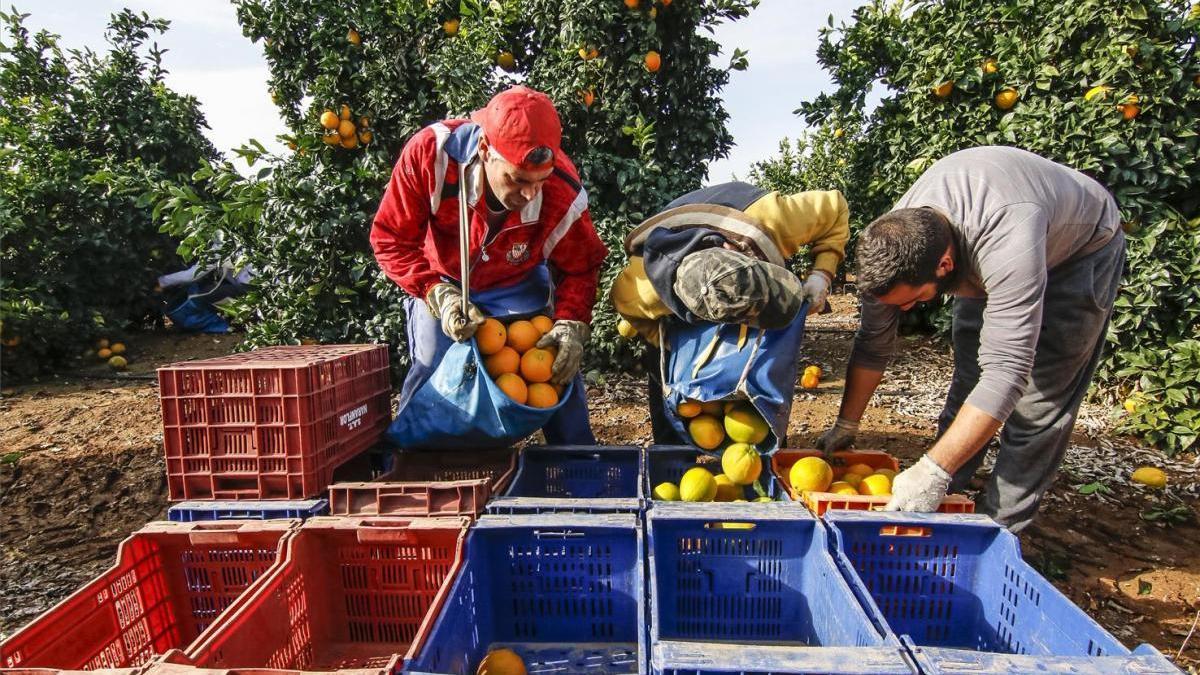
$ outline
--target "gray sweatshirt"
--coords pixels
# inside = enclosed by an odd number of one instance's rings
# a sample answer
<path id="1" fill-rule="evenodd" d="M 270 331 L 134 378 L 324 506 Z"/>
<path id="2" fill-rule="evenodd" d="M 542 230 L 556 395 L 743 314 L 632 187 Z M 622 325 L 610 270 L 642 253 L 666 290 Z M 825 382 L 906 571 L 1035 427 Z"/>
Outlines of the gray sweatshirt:
<path id="1" fill-rule="evenodd" d="M 896 204 L 895 208 L 931 207 L 947 217 L 952 225 L 958 251 L 956 261 L 960 282 L 952 292 L 958 296 L 987 298 L 978 356 L 981 377 L 966 401 L 1002 422 L 1007 418 L 1026 388 L 1043 319 L 1043 299 L 1050 270 L 1102 248 L 1117 232 L 1121 221 L 1115 200 L 1103 186 L 1081 173 L 1018 148 L 989 146 L 955 152 L 934 163 Z M 856 366 L 883 371 L 895 351 L 899 309 L 864 297 L 861 322 L 851 359 Z"/>

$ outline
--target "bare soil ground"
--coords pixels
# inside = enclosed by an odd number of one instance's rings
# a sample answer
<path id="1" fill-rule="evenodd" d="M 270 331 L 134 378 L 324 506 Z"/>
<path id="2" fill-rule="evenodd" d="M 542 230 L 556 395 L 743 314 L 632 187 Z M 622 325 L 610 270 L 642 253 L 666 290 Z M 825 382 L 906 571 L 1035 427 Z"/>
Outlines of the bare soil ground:
<path id="1" fill-rule="evenodd" d="M 0 402 L 0 635 L 10 633 L 109 565 L 120 540 L 147 521 L 164 517 L 167 505 L 154 368 L 164 363 L 229 353 L 239 338 L 148 334 L 130 340 L 130 372 L 115 377 L 101 366 L 2 391 Z M 1109 432 L 1108 408 L 1087 404 L 1063 467 L 1036 523 L 1020 535 L 1026 559 L 1128 646 L 1149 642 L 1189 672 L 1200 673 L 1200 629 L 1186 639 L 1200 610 L 1200 468 L 1196 457 L 1169 459 Z M 935 420 L 953 368 L 947 345 L 931 337 L 904 339 L 903 349 L 862 425 L 858 446 L 886 449 L 908 464 L 932 442 Z M 856 321 L 851 297 L 834 298 L 835 313 L 811 320 L 803 360 L 820 366 L 827 375 L 816 391 L 797 390 L 789 432 L 789 446 L 806 447 L 835 419 L 842 385 L 841 377 Z M 612 375 L 589 391 L 592 421 L 600 442 L 642 444 L 651 441 L 643 381 Z M 1142 463 L 1162 466 L 1172 478 L 1167 490 L 1155 491 L 1129 483 L 1129 473 Z"/>

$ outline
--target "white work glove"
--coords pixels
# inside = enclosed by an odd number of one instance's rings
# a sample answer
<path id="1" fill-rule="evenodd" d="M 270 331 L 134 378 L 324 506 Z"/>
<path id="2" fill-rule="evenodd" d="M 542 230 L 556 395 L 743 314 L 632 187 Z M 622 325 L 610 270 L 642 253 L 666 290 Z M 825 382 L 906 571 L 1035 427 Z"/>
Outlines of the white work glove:
<path id="1" fill-rule="evenodd" d="M 853 442 L 859 427 L 859 422 L 845 420 L 839 417 L 833 426 L 819 437 L 815 443 L 816 447 L 821 450 L 827 455 L 848 448 Z"/>
<path id="2" fill-rule="evenodd" d="M 927 455 L 923 455 L 916 464 L 895 476 L 892 487 L 892 496 L 884 510 L 888 511 L 933 512 L 937 510 L 951 483 L 951 475 Z"/>
<path id="3" fill-rule="evenodd" d="M 464 316 L 462 305 L 462 295 L 460 287 L 455 284 L 442 282 L 431 287 L 425 298 L 431 313 L 440 320 L 442 331 L 455 342 L 463 342 L 471 338 L 486 319 L 482 312 L 468 301 L 467 312 Z"/>
<path id="4" fill-rule="evenodd" d="M 808 314 L 812 315 L 822 310 L 826 303 L 830 289 L 830 277 L 823 272 L 813 270 L 807 277 L 802 286 L 804 298 L 809 302 Z"/>
<path id="5" fill-rule="evenodd" d="M 551 369 L 551 382 L 564 385 L 578 373 L 581 365 L 584 348 L 590 337 L 591 328 L 587 323 L 571 320 L 557 320 L 552 327 L 535 345 L 539 348 L 557 347 L 557 354 Z"/>

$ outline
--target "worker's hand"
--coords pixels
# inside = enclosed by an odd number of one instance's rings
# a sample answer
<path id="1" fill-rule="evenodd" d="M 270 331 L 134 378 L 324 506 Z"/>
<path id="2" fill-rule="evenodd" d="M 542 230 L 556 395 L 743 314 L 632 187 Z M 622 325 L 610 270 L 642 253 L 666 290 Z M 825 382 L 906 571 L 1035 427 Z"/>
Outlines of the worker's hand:
<path id="1" fill-rule="evenodd" d="M 539 348 L 557 347 L 557 353 L 551 371 L 551 382 L 564 385 L 578 373 L 581 365 L 584 348 L 590 337 L 591 329 L 589 325 L 583 322 L 571 320 L 559 320 L 554 322 L 553 327 L 535 344 Z"/>
<path id="2" fill-rule="evenodd" d="M 892 487 L 892 496 L 885 508 L 888 511 L 933 512 L 937 510 L 950 485 L 952 476 L 927 455 L 923 455 L 916 464 L 895 476 Z"/>
<path id="3" fill-rule="evenodd" d="M 455 284 L 442 282 L 435 285 L 427 292 L 426 301 L 432 314 L 440 320 L 442 331 L 455 342 L 463 342 L 471 338 L 486 319 L 482 312 L 468 301 L 466 314 L 463 313 L 461 288 Z"/>
<path id="4" fill-rule="evenodd" d="M 827 455 L 848 448 L 853 442 L 859 427 L 859 422 L 846 420 L 839 417 L 833 426 L 818 438 L 815 445 Z"/>
<path id="5" fill-rule="evenodd" d="M 823 272 L 814 270 L 808 276 L 802 286 L 804 298 L 809 303 L 808 314 L 812 315 L 822 310 L 826 303 L 830 289 L 830 277 Z"/>

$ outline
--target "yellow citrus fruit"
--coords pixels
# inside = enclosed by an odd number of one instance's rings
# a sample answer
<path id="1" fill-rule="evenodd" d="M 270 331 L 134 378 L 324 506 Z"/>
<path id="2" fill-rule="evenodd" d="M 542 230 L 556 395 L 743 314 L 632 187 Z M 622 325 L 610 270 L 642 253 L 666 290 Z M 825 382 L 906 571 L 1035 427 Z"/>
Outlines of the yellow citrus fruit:
<path id="1" fill-rule="evenodd" d="M 127 360 L 122 356 L 113 356 L 108 359 L 108 365 L 115 370 L 124 370 L 127 366 Z"/>
<path id="2" fill-rule="evenodd" d="M 862 463 L 858 463 L 847 467 L 845 473 L 849 474 L 857 474 L 864 477 L 875 473 L 875 469 L 869 465 Z"/>
<path id="3" fill-rule="evenodd" d="M 113 354 L 109 348 L 102 348 L 97 351 L 97 356 L 102 360 L 106 360 L 110 358 Z"/>
<path id="4" fill-rule="evenodd" d="M 1020 96 L 1019 92 L 1015 89 L 1011 88 L 1005 88 L 996 94 L 994 98 L 995 105 L 1002 110 L 1008 110 L 1012 108 L 1018 100 Z"/>
<path id="5" fill-rule="evenodd" d="M 539 332 L 543 335 L 551 330 L 554 324 L 553 320 L 546 316 L 542 315 L 539 315 L 532 318 L 530 321 Z"/>
<path id="6" fill-rule="evenodd" d="M 821 374 L 821 370 L 818 366 L 810 365 L 803 372 L 801 379 L 801 386 L 806 389 L 814 389 L 819 385 Z"/>
<path id="7" fill-rule="evenodd" d="M 998 70 L 998 64 L 996 58 L 990 58 L 985 59 L 981 67 L 982 71 L 986 74 L 995 74 Z"/>
<path id="8" fill-rule="evenodd" d="M 739 406 L 724 416 L 724 428 L 730 439 L 736 442 L 743 443 L 757 444 L 763 442 L 768 436 L 769 428 L 766 422 L 757 411 L 748 406 Z"/>
<path id="9" fill-rule="evenodd" d="M 844 129 L 840 128 L 835 128 L 833 134 L 834 138 L 842 138 L 845 133 Z"/>
<path id="10" fill-rule="evenodd" d="M 689 434 L 696 445 L 706 450 L 716 449 L 725 439 L 725 432 L 720 421 L 711 416 L 702 414 L 691 419 L 688 425 Z"/>
<path id="11" fill-rule="evenodd" d="M 757 480 L 762 470 L 762 460 L 757 450 L 751 445 L 744 443 L 733 443 L 724 450 L 721 458 L 722 474 L 728 476 L 736 485 L 749 485 Z"/>
<path id="12" fill-rule="evenodd" d="M 896 473 L 894 470 L 886 468 L 882 468 L 874 471 L 872 475 L 881 475 L 887 477 L 890 481 L 894 480 Z"/>
<path id="13" fill-rule="evenodd" d="M 1164 488 L 1167 482 L 1167 474 L 1162 470 L 1154 467 L 1144 466 L 1134 471 L 1130 477 L 1133 482 L 1156 488 Z"/>
<path id="14" fill-rule="evenodd" d="M 672 483 L 668 482 L 663 482 L 653 488 L 653 497 L 658 500 L 665 501 L 680 501 L 681 495 L 679 487 Z"/>
<path id="15" fill-rule="evenodd" d="M 694 467 L 686 472 L 680 480 L 679 489 L 681 500 L 687 502 L 704 502 L 713 501 L 717 494 L 718 487 L 715 479 L 710 472 L 701 467 Z"/>
<path id="16" fill-rule="evenodd" d="M 1112 90 L 1112 86 L 1098 85 L 1088 89 L 1084 96 L 1085 101 L 1089 101 L 1089 102 L 1098 98 L 1105 98 Z"/>
<path id="17" fill-rule="evenodd" d="M 661 68 L 661 57 L 658 52 L 652 50 L 647 52 L 644 58 L 644 65 L 648 72 L 655 73 Z"/>
<path id="18" fill-rule="evenodd" d="M 527 675 L 526 665 L 521 657 L 511 650 L 507 649 L 496 649 L 489 652 L 479 664 L 476 675 Z"/>
<path id="19" fill-rule="evenodd" d="M 450 36 L 454 36 L 458 34 L 460 22 L 455 18 L 443 22 L 443 29 L 446 35 Z"/>
<path id="20" fill-rule="evenodd" d="M 848 483 L 856 488 L 860 483 L 864 477 L 864 476 L 857 474 L 851 473 L 847 473 L 842 476 L 841 481 L 842 482 Z"/>
<path id="21" fill-rule="evenodd" d="M 933 87 L 932 90 L 935 96 L 939 98 L 945 98 L 949 96 L 953 89 L 955 84 L 953 80 L 947 80 Z"/>
<path id="22" fill-rule="evenodd" d="M 636 336 L 637 332 L 633 325 L 627 319 L 621 319 L 617 325 L 617 329 L 618 333 L 621 337 L 629 339 Z"/>
<path id="23" fill-rule="evenodd" d="M 550 408 L 557 405 L 559 398 L 558 394 L 551 384 L 535 382 L 528 385 L 527 405 L 536 408 Z"/>
<path id="24" fill-rule="evenodd" d="M 832 482 L 832 470 L 828 463 L 820 457 L 811 456 L 802 458 L 793 465 L 789 473 L 791 485 L 797 495 L 805 491 L 825 491 Z"/>
<path id="25" fill-rule="evenodd" d="M 624 0 L 624 3 L 627 8 L 633 10 L 638 8 L 640 0 Z"/>
<path id="26" fill-rule="evenodd" d="M 357 46 L 361 44 L 361 37 L 359 33 L 354 29 L 350 29 L 347 34 L 347 39 L 352 45 Z"/>
<path id="27" fill-rule="evenodd" d="M 126 350 L 126 346 L 121 342 L 117 342 L 111 344 L 110 350 L 113 355 L 119 355 L 124 354 Z"/>
<path id="28" fill-rule="evenodd" d="M 491 355 L 500 352 L 505 346 L 507 338 L 507 332 L 505 326 L 499 321 L 493 318 L 487 318 L 476 332 L 475 337 L 480 352 L 485 355 Z"/>
<path id="29" fill-rule="evenodd" d="M 719 502 L 731 502 L 737 499 L 743 495 L 741 487 L 734 483 L 729 477 L 724 474 L 718 474 L 714 479 L 717 486 L 717 493 L 714 499 Z"/>
<path id="30" fill-rule="evenodd" d="M 1131 397 L 1126 399 L 1123 403 L 1124 408 L 1128 414 L 1134 414 L 1138 411 L 1139 404 L 1137 400 Z"/>
<path id="31" fill-rule="evenodd" d="M 858 495 L 859 493 L 855 486 L 845 481 L 836 481 L 830 485 L 827 491 L 833 493 L 841 495 Z"/>
<path id="32" fill-rule="evenodd" d="M 681 417 L 690 419 L 695 417 L 701 413 L 701 406 L 699 402 L 692 400 L 686 400 L 677 405 L 677 412 Z"/>
<path id="33" fill-rule="evenodd" d="M 885 496 L 891 494 L 891 480 L 886 476 L 878 474 L 873 474 L 862 479 L 858 487 L 859 493 L 863 495 L 876 496 Z"/>
<path id="34" fill-rule="evenodd" d="M 529 383 L 544 383 L 549 381 L 552 373 L 551 369 L 555 358 L 547 349 L 533 348 L 524 353 L 521 357 L 520 372 L 523 378 Z"/>
<path id="35" fill-rule="evenodd" d="M 350 121 L 352 116 L 351 108 L 347 105 L 343 104 L 340 109 L 340 120 L 345 121 Z"/>
<path id="36" fill-rule="evenodd" d="M 510 72 L 515 69 L 515 57 L 511 52 L 506 50 L 499 53 L 497 57 L 497 64 L 504 70 Z"/>
<path id="37" fill-rule="evenodd" d="M 518 373 L 520 366 L 520 356 L 511 347 L 503 346 L 500 351 L 485 357 L 484 362 L 486 372 L 494 379 L 504 374 L 514 374 Z"/>
<path id="38" fill-rule="evenodd" d="M 513 322 L 507 326 L 507 344 L 512 347 L 519 353 L 523 354 L 533 348 L 538 340 L 541 338 L 541 334 L 533 324 L 527 320 L 519 320 Z"/>
<path id="39" fill-rule="evenodd" d="M 497 385 L 509 398 L 518 403 L 524 405 L 528 399 L 528 388 L 524 380 L 518 375 L 510 373 L 505 373 L 494 379 Z"/>
<path id="40" fill-rule="evenodd" d="M 320 116 L 320 123 L 322 127 L 332 130 L 337 129 L 341 121 L 333 110 L 326 109 Z"/>

